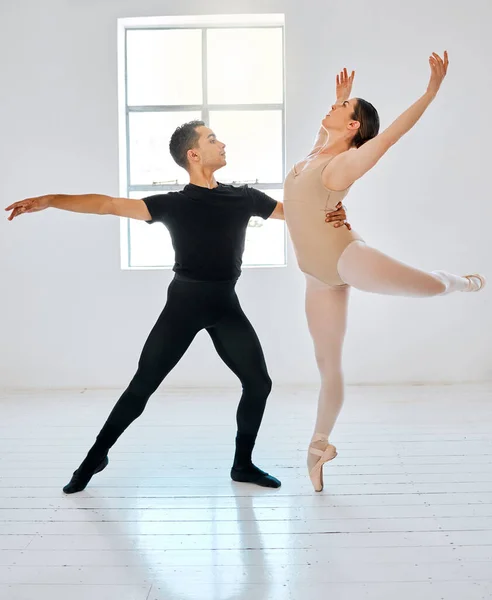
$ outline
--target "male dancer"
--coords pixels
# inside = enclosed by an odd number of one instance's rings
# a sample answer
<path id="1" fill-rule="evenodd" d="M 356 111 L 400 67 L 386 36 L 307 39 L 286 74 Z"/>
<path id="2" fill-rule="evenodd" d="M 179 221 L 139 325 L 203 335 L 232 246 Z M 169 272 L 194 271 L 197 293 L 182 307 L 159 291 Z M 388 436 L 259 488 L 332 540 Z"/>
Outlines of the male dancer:
<path id="1" fill-rule="evenodd" d="M 146 221 L 164 223 L 170 232 L 175 252 L 174 278 L 169 287 L 167 302 L 144 346 L 135 376 L 114 407 L 88 454 L 63 490 L 68 494 L 79 492 L 85 488 L 94 474 L 103 470 L 108 464 L 108 451 L 133 421 L 141 415 L 149 398 L 184 354 L 199 331 L 206 329 L 221 359 L 240 379 L 243 389 L 237 412 L 236 450 L 230 475 L 234 481 L 251 483 L 265 487 L 278 488 L 281 484 L 279 480 L 255 466 L 252 461 L 252 453 L 272 384 L 257 335 L 241 308 L 235 292 L 235 284 L 240 275 L 247 225 L 252 216 L 283 219 L 283 206 L 262 192 L 247 186 L 236 187 L 217 183 L 214 172 L 226 165 L 225 146 L 202 121 L 194 121 L 178 127 L 171 138 L 170 151 L 176 163 L 189 172 L 190 182 L 182 191 L 156 195 L 137 200 L 95 194 L 79 195 L 49 195 L 23 200 L 8 207 L 9 221 L 24 213 L 35 212 L 50 207 L 82 213 L 109 214 Z M 336 227 L 346 225 L 346 214 L 342 208 L 326 216 L 327 223 L 334 222 Z"/>

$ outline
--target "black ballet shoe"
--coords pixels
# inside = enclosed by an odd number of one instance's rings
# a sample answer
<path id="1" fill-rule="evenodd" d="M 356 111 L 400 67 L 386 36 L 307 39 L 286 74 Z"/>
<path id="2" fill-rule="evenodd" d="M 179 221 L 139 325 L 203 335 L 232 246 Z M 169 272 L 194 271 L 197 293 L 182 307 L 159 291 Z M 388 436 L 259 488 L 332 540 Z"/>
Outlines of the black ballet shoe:
<path id="1" fill-rule="evenodd" d="M 232 467 L 230 474 L 233 481 L 237 482 L 250 483 L 263 487 L 272 488 L 278 488 L 281 486 L 281 482 L 276 478 L 272 476 L 253 465 L 246 467 Z"/>
<path id="2" fill-rule="evenodd" d="M 79 492 L 85 489 L 93 475 L 97 474 L 106 468 L 109 464 L 109 460 L 107 456 L 106 456 L 93 472 L 88 474 L 82 474 L 79 469 L 74 472 L 72 477 L 69 483 L 62 489 L 65 494 L 71 494 Z"/>

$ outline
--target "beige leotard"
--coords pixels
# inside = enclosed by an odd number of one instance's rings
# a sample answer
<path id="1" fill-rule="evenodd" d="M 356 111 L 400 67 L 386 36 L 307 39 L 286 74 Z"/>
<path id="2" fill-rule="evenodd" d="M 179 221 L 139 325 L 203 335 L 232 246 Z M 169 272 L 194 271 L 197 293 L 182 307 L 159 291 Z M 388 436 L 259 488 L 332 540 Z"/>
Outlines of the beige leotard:
<path id="1" fill-rule="evenodd" d="M 330 157 L 314 167 L 308 167 L 301 171 L 297 171 L 295 165 L 288 175 L 284 184 L 284 206 L 285 218 L 294 247 L 300 269 L 305 273 L 312 276 L 329 285 L 336 286 L 345 285 L 338 274 L 337 265 L 340 257 L 346 248 L 351 242 L 362 239 L 356 232 L 350 231 L 345 227 L 336 228 L 331 224 L 325 222 L 326 214 L 336 210 L 336 205 L 344 199 L 350 188 L 343 191 L 328 190 L 322 183 L 322 171 L 334 157 Z"/>

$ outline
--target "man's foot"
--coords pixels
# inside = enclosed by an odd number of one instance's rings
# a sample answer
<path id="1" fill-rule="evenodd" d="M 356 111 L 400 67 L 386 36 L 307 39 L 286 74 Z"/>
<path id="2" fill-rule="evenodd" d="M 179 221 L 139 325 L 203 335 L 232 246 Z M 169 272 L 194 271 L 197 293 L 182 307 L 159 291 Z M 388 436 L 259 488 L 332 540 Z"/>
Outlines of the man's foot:
<path id="1" fill-rule="evenodd" d="M 231 472 L 231 477 L 233 481 L 240 482 L 251 483 L 263 487 L 274 488 L 278 488 L 281 486 L 281 482 L 276 478 L 263 471 L 254 465 L 252 464 L 245 467 L 232 467 Z"/>
<path id="2" fill-rule="evenodd" d="M 65 494 L 71 494 L 79 492 L 85 489 L 93 475 L 97 474 L 106 468 L 109 463 L 107 455 L 102 461 L 96 468 L 95 470 L 87 474 L 81 473 L 79 469 L 74 472 L 72 477 L 69 483 L 62 489 Z"/>

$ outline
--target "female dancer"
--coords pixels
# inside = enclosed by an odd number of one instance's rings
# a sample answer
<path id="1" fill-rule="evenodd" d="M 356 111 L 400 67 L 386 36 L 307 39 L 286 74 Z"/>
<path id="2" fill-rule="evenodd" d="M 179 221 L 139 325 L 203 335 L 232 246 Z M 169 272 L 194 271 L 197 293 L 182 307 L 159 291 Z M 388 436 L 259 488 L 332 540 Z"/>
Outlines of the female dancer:
<path id="1" fill-rule="evenodd" d="M 308 453 L 308 468 L 315 491 L 323 490 L 323 464 L 336 456 L 336 448 L 327 441 L 343 404 L 343 378 L 341 366 L 342 347 L 346 328 L 346 317 L 350 285 L 364 291 L 382 294 L 421 297 L 442 295 L 457 291 L 474 292 L 484 288 L 485 279 L 479 274 L 459 276 L 442 271 L 426 272 L 410 267 L 368 246 L 357 233 L 344 227 L 323 229 L 325 218 L 346 195 L 354 182 L 368 172 L 397 141 L 415 125 L 437 94 L 448 69 L 448 56 L 446 51 L 443 59 L 434 52 L 429 59 L 431 74 L 426 93 L 379 135 L 379 117 L 375 108 L 368 102 L 359 98 L 348 99 L 354 74 L 348 77 L 346 70 L 337 78 L 337 92 L 347 92 L 346 98 L 340 98 L 323 120 L 315 147 L 307 158 L 292 169 L 286 178 L 284 193 L 284 211 L 299 265 L 307 278 L 306 310 L 309 329 L 314 343 L 316 358 L 321 377 L 321 386 L 316 424 Z"/>

